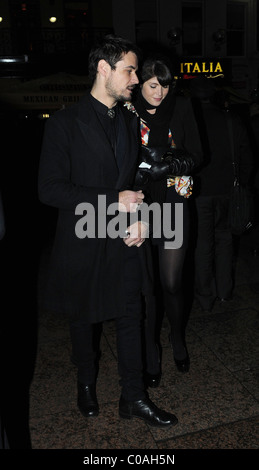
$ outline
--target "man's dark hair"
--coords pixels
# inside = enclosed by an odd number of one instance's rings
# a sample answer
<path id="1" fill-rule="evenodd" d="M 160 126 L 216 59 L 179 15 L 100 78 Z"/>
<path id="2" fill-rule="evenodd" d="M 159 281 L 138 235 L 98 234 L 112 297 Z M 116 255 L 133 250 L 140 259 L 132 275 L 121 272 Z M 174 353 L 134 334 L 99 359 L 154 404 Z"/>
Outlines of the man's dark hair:
<path id="1" fill-rule="evenodd" d="M 142 65 L 140 73 L 141 82 L 143 83 L 152 78 L 156 77 L 161 86 L 166 86 L 172 84 L 172 78 L 171 65 L 168 59 L 163 57 L 148 57 Z"/>
<path id="2" fill-rule="evenodd" d="M 104 39 L 91 49 L 89 56 L 88 65 L 88 70 L 89 78 L 94 81 L 96 77 L 98 64 L 100 60 L 104 60 L 110 65 L 113 70 L 116 68 L 116 63 L 122 59 L 123 55 L 129 53 L 127 52 L 132 52 L 136 54 L 139 59 L 141 53 L 139 48 L 135 44 L 128 40 L 123 38 L 110 35 L 106 35 Z"/>

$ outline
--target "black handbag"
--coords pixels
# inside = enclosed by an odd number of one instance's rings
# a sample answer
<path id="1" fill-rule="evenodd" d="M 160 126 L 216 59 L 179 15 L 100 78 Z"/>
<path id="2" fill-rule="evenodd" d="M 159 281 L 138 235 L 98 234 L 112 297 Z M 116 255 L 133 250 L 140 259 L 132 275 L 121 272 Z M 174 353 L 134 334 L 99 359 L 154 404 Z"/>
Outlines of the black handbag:
<path id="1" fill-rule="evenodd" d="M 241 235 L 253 226 L 254 212 L 254 205 L 253 196 L 251 192 L 248 187 L 241 184 L 239 177 L 238 165 L 235 159 L 234 144 L 232 122 L 231 117 L 228 113 L 227 120 L 231 144 L 232 161 L 234 174 L 234 180 L 233 185 L 230 196 L 229 211 L 229 227 L 233 235 Z"/>

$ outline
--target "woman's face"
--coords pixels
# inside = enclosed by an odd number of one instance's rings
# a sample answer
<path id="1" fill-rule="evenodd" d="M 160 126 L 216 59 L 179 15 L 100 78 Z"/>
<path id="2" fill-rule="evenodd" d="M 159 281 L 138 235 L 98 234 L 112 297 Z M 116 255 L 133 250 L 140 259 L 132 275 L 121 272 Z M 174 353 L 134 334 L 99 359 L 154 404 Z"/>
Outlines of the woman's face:
<path id="1" fill-rule="evenodd" d="M 156 77 L 154 77 L 150 79 L 143 83 L 142 88 L 142 94 L 144 98 L 147 102 L 153 106 L 159 106 L 163 100 L 167 95 L 169 90 L 169 85 L 165 86 L 160 85 Z"/>

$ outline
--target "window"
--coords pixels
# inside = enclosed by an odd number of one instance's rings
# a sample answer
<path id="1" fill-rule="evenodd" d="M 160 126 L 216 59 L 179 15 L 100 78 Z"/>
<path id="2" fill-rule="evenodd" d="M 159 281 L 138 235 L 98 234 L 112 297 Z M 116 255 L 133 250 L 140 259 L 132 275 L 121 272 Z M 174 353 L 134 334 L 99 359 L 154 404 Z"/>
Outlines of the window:
<path id="1" fill-rule="evenodd" d="M 149 41 L 153 41 L 155 42 L 158 38 L 158 30 L 157 21 L 158 13 L 157 4 L 157 0 L 135 0 L 135 20 L 136 38 L 136 42 L 139 43 Z"/>
<path id="2" fill-rule="evenodd" d="M 11 22 L 13 50 L 14 54 L 20 54 L 37 53 L 41 51 L 41 28 L 40 5 L 38 0 L 29 0 L 23 1 L 11 0 L 9 5 Z"/>
<path id="3" fill-rule="evenodd" d="M 245 36 L 246 14 L 246 4 L 239 2 L 229 2 L 227 5 L 227 56 L 245 56 Z"/>
<path id="4" fill-rule="evenodd" d="M 202 56 L 203 52 L 203 38 L 202 34 L 203 30 L 203 2 L 183 2 L 182 9 L 182 27 L 183 35 L 182 39 L 183 55 L 188 56 Z"/>
<path id="5" fill-rule="evenodd" d="M 64 7 L 65 23 L 67 28 L 74 29 L 86 28 L 90 26 L 91 22 L 91 13 L 90 2 L 78 1 L 74 2 L 70 0 L 64 2 Z"/>
<path id="6" fill-rule="evenodd" d="M 92 22 L 91 13 L 91 1 L 76 1 L 70 0 L 64 2 L 64 14 L 66 33 L 66 52 L 72 53 L 90 50 L 90 44 L 92 40 L 92 33 L 91 26 Z"/>
<path id="7" fill-rule="evenodd" d="M 258 52 L 259 50 L 259 0 L 257 0 L 257 6 L 256 23 L 256 48 Z"/>

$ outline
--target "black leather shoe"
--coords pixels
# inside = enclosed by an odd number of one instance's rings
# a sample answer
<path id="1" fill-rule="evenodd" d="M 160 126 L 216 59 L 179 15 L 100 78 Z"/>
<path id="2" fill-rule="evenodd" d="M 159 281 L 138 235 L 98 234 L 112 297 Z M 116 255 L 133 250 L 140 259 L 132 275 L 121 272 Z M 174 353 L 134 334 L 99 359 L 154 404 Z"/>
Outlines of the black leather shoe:
<path id="1" fill-rule="evenodd" d="M 182 360 L 177 360 L 174 356 L 174 360 L 176 365 L 179 372 L 185 373 L 189 371 L 190 366 L 190 362 L 188 354 L 187 354 L 186 358 L 185 358 Z"/>
<path id="2" fill-rule="evenodd" d="M 159 386 L 161 378 L 161 372 L 157 373 L 159 374 L 152 374 L 146 373 L 145 376 L 145 383 L 146 387 L 152 388 L 156 388 Z"/>
<path id="3" fill-rule="evenodd" d="M 172 414 L 164 411 L 158 408 L 150 399 L 146 398 L 142 400 L 134 401 L 127 401 L 121 396 L 119 404 L 119 414 L 121 418 L 128 419 L 135 417 L 139 418 L 143 420 L 148 424 L 152 426 L 159 427 L 166 427 L 178 424 L 178 419 Z"/>
<path id="4" fill-rule="evenodd" d="M 97 401 L 96 390 L 95 384 L 88 385 L 84 384 L 78 382 L 78 407 L 81 413 L 86 417 L 90 417 L 97 416 L 99 413 L 99 406 Z"/>

